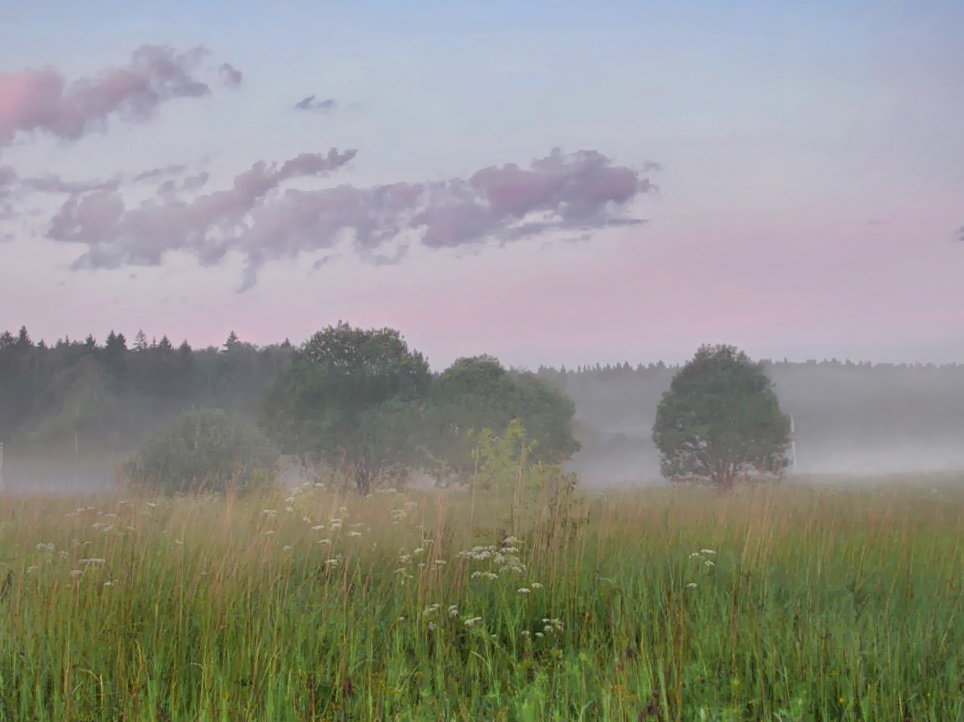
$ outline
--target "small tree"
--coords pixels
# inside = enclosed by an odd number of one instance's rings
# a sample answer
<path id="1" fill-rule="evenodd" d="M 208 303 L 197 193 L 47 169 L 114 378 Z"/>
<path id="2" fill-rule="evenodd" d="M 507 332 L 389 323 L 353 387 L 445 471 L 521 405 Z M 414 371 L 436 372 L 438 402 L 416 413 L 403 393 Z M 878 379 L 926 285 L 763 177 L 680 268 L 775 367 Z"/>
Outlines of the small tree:
<path id="1" fill-rule="evenodd" d="M 378 481 L 402 478 L 415 462 L 415 433 L 419 417 L 419 403 L 427 390 L 430 378 L 427 362 L 420 353 L 409 350 L 398 331 L 392 329 L 362 330 L 341 323 L 317 333 L 300 348 L 289 368 L 276 381 L 264 402 L 263 423 L 286 452 L 298 456 L 304 463 L 319 464 L 352 480 L 360 493 L 368 493 Z"/>
<path id="2" fill-rule="evenodd" d="M 653 430 L 653 439 L 661 454 L 661 469 L 664 476 L 672 480 L 699 479 L 708 480 L 723 491 L 730 491 L 737 479 L 754 474 L 780 474 L 787 464 L 786 453 L 789 443 L 789 420 L 780 410 L 777 397 L 763 368 L 734 347 L 703 345 L 693 358 L 677 373 L 659 405 Z"/>
<path id="3" fill-rule="evenodd" d="M 220 410 L 202 410 L 185 413 L 149 438 L 140 451 L 125 464 L 123 472 L 132 487 L 167 494 L 183 492 L 228 491 L 244 492 L 272 483 L 277 475 L 278 452 L 258 429 L 243 419 Z"/>

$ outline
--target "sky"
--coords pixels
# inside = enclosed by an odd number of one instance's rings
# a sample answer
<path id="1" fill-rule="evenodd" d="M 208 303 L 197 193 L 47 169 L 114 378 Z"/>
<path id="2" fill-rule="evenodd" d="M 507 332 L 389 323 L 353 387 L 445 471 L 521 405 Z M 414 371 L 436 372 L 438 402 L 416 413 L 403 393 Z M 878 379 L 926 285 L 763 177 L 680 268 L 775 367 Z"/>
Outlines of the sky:
<path id="1" fill-rule="evenodd" d="M 964 132 L 964 2 L 919 0 L 595 2 L 223 0 L 193 2 L 4 0 L 0 40 L 0 330 L 27 326 L 34 338 L 105 336 L 110 329 L 218 346 L 232 330 L 250 343 L 301 342 L 330 323 L 396 328 L 439 369 L 461 356 L 488 353 L 519 367 L 686 360 L 703 343 L 733 343 L 757 358 L 832 358 L 889 362 L 964 361 Z"/>

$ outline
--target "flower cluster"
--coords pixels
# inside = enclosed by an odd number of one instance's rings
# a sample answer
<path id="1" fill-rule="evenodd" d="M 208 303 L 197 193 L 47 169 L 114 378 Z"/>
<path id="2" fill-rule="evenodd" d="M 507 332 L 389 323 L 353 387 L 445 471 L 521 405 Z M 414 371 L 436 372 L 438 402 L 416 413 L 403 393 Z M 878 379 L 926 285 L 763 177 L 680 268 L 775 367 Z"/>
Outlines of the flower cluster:
<path id="1" fill-rule="evenodd" d="M 471 573 L 470 577 L 476 579 L 495 579 L 504 574 L 524 574 L 527 568 L 519 556 L 519 549 L 522 542 L 514 537 L 505 537 L 500 545 L 481 545 L 459 552 L 459 557 L 471 561 L 484 562 L 488 569 L 476 570 Z"/>
<path id="2" fill-rule="evenodd" d="M 712 557 L 716 556 L 716 550 L 705 548 L 689 554 L 689 558 L 698 562 L 701 562 L 705 567 L 710 568 L 714 567 L 716 564 Z"/>

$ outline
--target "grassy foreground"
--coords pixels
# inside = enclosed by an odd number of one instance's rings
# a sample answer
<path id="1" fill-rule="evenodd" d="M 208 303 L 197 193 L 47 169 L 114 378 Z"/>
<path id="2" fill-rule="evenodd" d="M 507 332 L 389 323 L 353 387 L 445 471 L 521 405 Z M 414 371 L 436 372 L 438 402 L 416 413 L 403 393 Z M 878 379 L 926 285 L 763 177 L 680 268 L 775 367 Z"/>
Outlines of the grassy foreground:
<path id="1" fill-rule="evenodd" d="M 0 720 L 123 720 L 208 721 L 271 720 L 875 720 L 951 722 L 964 719 L 962 602 L 964 494 L 960 481 L 935 488 L 815 489 L 746 489 L 726 498 L 701 490 L 669 490 L 578 496 L 562 510 L 532 502 L 524 509 L 458 492 L 381 493 L 362 499 L 312 487 L 258 499 L 0 499 Z"/>

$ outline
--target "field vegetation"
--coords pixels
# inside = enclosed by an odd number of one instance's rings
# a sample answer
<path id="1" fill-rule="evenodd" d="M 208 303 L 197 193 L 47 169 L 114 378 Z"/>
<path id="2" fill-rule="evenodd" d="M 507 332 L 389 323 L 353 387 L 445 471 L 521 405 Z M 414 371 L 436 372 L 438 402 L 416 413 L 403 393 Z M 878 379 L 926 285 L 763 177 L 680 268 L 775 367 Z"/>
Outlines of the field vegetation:
<path id="1" fill-rule="evenodd" d="M 5 497 L 0 505 L 0 720 L 66 722 L 72 720 L 180 721 L 295 720 L 892 720 L 943 722 L 964 719 L 961 531 L 964 501 L 961 482 L 875 487 L 744 487 L 726 495 L 685 486 L 600 495 L 545 483 L 528 485 L 522 475 L 515 489 L 382 490 L 366 497 L 313 484 L 292 489 L 234 496 L 124 496 L 82 499 Z"/>

